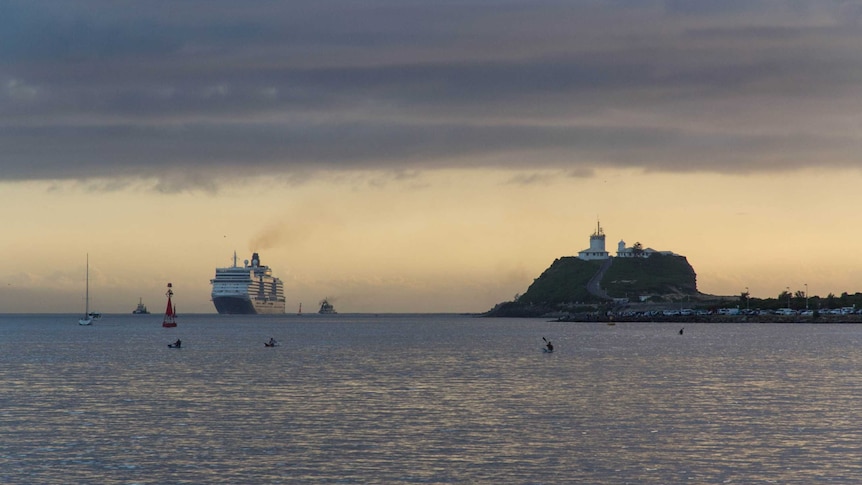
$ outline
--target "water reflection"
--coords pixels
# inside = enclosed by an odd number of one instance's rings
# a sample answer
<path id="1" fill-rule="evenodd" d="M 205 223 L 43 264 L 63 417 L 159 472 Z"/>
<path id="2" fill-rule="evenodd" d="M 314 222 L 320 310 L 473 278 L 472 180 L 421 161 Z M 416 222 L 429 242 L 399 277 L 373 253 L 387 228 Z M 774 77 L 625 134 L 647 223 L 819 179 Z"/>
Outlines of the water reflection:
<path id="1" fill-rule="evenodd" d="M 847 325 L 689 325 L 682 337 L 674 324 L 561 324 L 538 321 L 480 320 L 446 316 L 373 318 L 340 316 L 310 321 L 293 318 L 248 320 L 190 316 L 176 332 L 126 317 L 105 318 L 99 327 L 79 328 L 54 317 L 0 318 L 0 476 L 2 483 L 560 483 L 772 483 L 853 482 L 860 474 L 860 357 L 857 347 L 862 327 Z M 553 335 L 555 354 L 541 353 L 542 335 Z M 165 348 L 179 333 L 187 347 L 178 351 Z M 283 347 L 264 350 L 262 342 L 274 335 Z"/>

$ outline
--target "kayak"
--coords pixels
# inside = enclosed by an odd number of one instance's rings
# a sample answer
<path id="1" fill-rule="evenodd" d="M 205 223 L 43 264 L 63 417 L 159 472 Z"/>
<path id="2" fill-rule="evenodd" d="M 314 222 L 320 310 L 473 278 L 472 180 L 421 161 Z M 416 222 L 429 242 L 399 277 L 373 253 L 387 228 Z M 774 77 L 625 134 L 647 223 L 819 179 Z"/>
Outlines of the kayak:
<path id="1" fill-rule="evenodd" d="M 168 347 L 171 348 L 181 348 L 181 346 L 180 345 L 172 344 L 168 344 Z"/>
<path id="2" fill-rule="evenodd" d="M 546 348 L 544 348 L 542 349 L 544 353 L 553 353 L 553 350 L 550 350 Z"/>
<path id="3" fill-rule="evenodd" d="M 275 347 L 279 345 L 278 343 L 271 344 L 264 342 L 265 347 Z"/>

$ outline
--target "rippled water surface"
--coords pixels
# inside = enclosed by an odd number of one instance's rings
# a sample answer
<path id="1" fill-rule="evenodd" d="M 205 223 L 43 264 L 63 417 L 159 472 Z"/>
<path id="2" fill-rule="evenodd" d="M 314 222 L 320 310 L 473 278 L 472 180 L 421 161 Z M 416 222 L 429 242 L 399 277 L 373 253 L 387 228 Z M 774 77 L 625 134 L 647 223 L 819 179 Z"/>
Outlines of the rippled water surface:
<path id="1" fill-rule="evenodd" d="M 483 319 L 446 315 L 357 315 L 258 317 L 203 315 L 181 317 L 178 329 L 161 329 L 159 316 L 108 315 L 91 327 L 77 326 L 77 316 L 0 316 L 0 484 L 323 483 L 859 483 L 862 479 L 862 325 L 687 324 L 683 335 L 671 324 L 580 324 L 511 319 Z M 553 340 L 557 351 L 547 355 L 540 350 L 543 335 Z M 185 342 L 181 350 L 166 348 L 177 336 Z M 282 342 L 276 349 L 262 346 L 270 336 Z"/>

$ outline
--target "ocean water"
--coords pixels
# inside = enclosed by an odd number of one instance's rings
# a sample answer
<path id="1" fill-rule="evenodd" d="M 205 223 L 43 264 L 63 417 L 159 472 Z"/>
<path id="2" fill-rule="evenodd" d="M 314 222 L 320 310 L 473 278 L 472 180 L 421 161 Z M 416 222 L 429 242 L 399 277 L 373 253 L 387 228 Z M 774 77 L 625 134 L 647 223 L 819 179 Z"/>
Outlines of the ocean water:
<path id="1" fill-rule="evenodd" d="M 451 315 L 358 315 L 253 317 L 180 314 L 178 329 L 162 329 L 160 316 L 107 315 L 91 327 L 77 326 L 77 315 L 0 315 L 0 483 L 9 484 L 508 483 L 658 483 L 860 483 L 862 474 L 862 325 L 752 324 L 687 324 L 682 336 L 678 325 L 657 323 L 582 324 L 526 319 L 482 319 Z M 554 341 L 556 352 L 541 352 L 542 336 Z M 281 341 L 281 347 L 264 348 L 269 336 Z M 177 336 L 183 340 L 183 349 L 166 348 Z"/>

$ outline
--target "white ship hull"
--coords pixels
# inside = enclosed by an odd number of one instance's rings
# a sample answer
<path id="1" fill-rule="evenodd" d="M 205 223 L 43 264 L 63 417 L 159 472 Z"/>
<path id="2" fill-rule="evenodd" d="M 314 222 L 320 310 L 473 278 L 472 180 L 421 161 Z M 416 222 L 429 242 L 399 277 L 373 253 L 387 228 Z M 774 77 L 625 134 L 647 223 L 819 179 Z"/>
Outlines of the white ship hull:
<path id="1" fill-rule="evenodd" d="M 212 300 L 218 313 L 223 314 L 283 314 L 285 310 L 285 301 L 282 282 L 279 278 L 273 277 L 269 267 L 260 265 L 257 253 L 253 254 L 251 265 L 247 260 L 243 266 L 237 266 L 234 254 L 234 265 L 226 268 L 217 268 L 215 277 L 211 282 L 213 286 L 212 295 Z"/>

